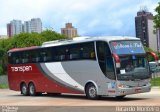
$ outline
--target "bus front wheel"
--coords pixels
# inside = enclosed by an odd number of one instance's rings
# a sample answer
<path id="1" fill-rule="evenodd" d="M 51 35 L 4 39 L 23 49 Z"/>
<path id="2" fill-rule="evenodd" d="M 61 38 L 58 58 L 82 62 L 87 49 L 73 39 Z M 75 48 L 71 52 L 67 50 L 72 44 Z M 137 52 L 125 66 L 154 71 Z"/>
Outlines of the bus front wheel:
<path id="1" fill-rule="evenodd" d="M 86 90 L 86 95 L 88 99 L 90 99 L 94 100 L 99 98 L 99 96 L 97 94 L 97 90 L 94 84 L 92 83 L 91 83 L 87 85 Z"/>
<path id="2" fill-rule="evenodd" d="M 21 89 L 21 94 L 23 94 L 25 96 L 29 95 L 28 94 L 28 89 L 26 84 L 24 83 L 22 83 L 21 86 L 20 91 Z"/>
<path id="3" fill-rule="evenodd" d="M 29 95 L 32 96 L 36 96 L 36 89 L 34 84 L 32 83 L 30 83 L 29 86 Z"/>

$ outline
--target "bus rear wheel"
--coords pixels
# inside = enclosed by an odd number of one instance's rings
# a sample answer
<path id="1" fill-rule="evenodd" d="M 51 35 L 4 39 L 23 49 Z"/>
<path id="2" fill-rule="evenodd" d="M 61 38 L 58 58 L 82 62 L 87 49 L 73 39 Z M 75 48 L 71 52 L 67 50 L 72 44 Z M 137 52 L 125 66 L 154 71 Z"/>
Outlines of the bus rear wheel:
<path id="1" fill-rule="evenodd" d="M 29 86 L 29 95 L 32 96 L 36 96 L 36 89 L 34 84 L 32 83 L 30 83 Z"/>
<path id="2" fill-rule="evenodd" d="M 87 85 L 86 90 L 86 95 L 88 99 L 90 99 L 95 100 L 99 98 L 99 96 L 97 94 L 97 90 L 94 84 L 91 83 Z"/>
<path id="3" fill-rule="evenodd" d="M 25 96 L 29 95 L 28 94 L 28 89 L 26 84 L 24 83 L 22 83 L 21 86 L 20 91 L 21 89 L 21 94 Z"/>

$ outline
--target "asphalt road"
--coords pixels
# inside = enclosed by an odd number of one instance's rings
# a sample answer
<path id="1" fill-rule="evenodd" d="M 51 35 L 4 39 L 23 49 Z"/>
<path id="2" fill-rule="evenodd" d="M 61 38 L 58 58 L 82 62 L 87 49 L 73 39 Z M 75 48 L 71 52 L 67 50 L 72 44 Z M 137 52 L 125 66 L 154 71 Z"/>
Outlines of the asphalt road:
<path id="1" fill-rule="evenodd" d="M 122 100 L 118 100 L 114 98 L 108 97 L 104 97 L 99 100 L 89 100 L 83 95 L 68 95 L 50 96 L 44 94 L 41 96 L 32 97 L 30 96 L 24 96 L 20 94 L 20 92 L 13 91 L 6 89 L 0 89 L 0 105 L 5 105 L 24 106 L 160 106 L 160 89 L 158 88 L 152 88 L 151 92 L 146 93 L 142 93 L 133 95 L 129 95 L 127 96 Z"/>
<path id="2" fill-rule="evenodd" d="M 118 100 L 114 98 L 110 97 L 104 97 L 99 100 L 89 100 L 83 95 L 77 95 L 65 94 L 57 96 L 49 96 L 45 94 L 44 94 L 41 96 L 32 97 L 30 96 L 24 96 L 20 94 L 20 92 L 13 91 L 6 89 L 0 89 L 0 106 L 3 108 L 5 108 L 5 106 L 21 106 L 24 110 L 22 111 L 27 112 L 28 112 L 28 110 L 27 107 L 25 106 L 37 106 L 34 108 L 28 108 L 31 110 L 30 112 L 32 112 L 32 110 L 32 109 L 36 109 L 34 111 L 41 112 L 45 111 L 48 109 L 49 111 L 47 112 L 53 111 L 53 109 L 51 108 L 45 107 L 48 106 L 55 107 L 54 109 L 54 112 L 58 111 L 57 112 L 61 110 L 66 112 L 66 107 L 67 108 L 70 109 L 75 110 L 76 107 L 76 112 L 81 112 L 83 109 L 83 112 L 89 112 L 88 111 L 88 109 L 92 109 L 90 111 L 94 112 L 98 111 L 99 107 L 101 112 L 106 111 L 104 112 L 110 112 L 109 110 L 105 111 L 106 109 L 104 108 L 112 106 L 115 108 L 111 108 L 111 112 L 113 112 L 113 109 L 115 110 L 116 108 L 115 106 L 158 106 L 160 112 L 160 88 L 152 88 L 151 92 L 146 93 L 142 93 L 133 95 L 129 95 L 127 96 L 122 100 Z M 71 111 L 67 111 L 68 112 L 73 112 Z M 85 105 L 85 108 L 81 108 L 84 107 Z M 38 105 L 38 109 L 35 108 L 37 108 Z M 23 111 L 26 110 L 27 110 L 27 111 Z M 85 110 L 86 107 L 86 111 Z"/>

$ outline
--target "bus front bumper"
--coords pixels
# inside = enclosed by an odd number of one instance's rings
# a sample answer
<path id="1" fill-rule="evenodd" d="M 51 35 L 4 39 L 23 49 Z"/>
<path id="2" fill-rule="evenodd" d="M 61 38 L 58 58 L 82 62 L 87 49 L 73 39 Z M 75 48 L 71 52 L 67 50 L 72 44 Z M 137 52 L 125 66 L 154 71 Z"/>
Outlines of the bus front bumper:
<path id="1" fill-rule="evenodd" d="M 121 96 L 133 94 L 142 93 L 146 92 L 150 92 L 151 88 L 151 85 L 149 84 L 147 85 L 142 87 L 138 87 L 126 88 L 117 88 L 116 96 Z"/>

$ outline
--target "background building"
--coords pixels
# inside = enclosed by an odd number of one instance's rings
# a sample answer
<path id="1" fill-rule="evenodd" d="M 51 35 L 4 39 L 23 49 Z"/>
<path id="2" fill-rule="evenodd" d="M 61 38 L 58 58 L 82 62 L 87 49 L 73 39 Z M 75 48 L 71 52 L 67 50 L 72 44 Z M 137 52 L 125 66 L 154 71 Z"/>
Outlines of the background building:
<path id="1" fill-rule="evenodd" d="M 30 28 L 31 32 L 35 32 L 40 33 L 42 32 L 42 23 L 40 18 L 33 18 L 32 20 L 31 18 L 30 24 Z"/>
<path id="2" fill-rule="evenodd" d="M 154 32 L 154 27 L 153 18 L 153 14 L 145 10 L 140 10 L 142 11 L 137 12 L 137 16 L 135 18 L 135 25 L 136 33 L 136 37 L 140 38 L 144 46 L 149 47 L 155 51 L 157 51 L 157 38 L 155 33 Z"/>
<path id="3" fill-rule="evenodd" d="M 24 21 L 24 24 L 22 24 L 21 20 L 13 20 L 9 23 L 7 25 L 7 33 L 8 37 L 11 37 L 17 34 L 20 34 L 21 32 L 25 32 L 29 33 L 34 32 L 41 33 L 42 31 L 42 23 L 40 18 L 34 18 L 32 19 L 30 20 L 32 21 Z"/>
<path id="4" fill-rule="evenodd" d="M 160 27 L 159 30 L 158 28 L 156 32 L 157 34 L 157 42 L 158 46 L 157 44 L 159 53 L 160 51 Z"/>
<path id="5" fill-rule="evenodd" d="M 11 34 L 11 24 L 9 22 L 7 25 L 7 36 L 9 37 L 13 36 Z"/>
<path id="6" fill-rule="evenodd" d="M 29 21 L 24 21 L 23 30 L 25 32 L 31 33 L 31 22 Z"/>
<path id="7" fill-rule="evenodd" d="M 7 33 L 8 37 L 11 37 L 17 34 L 20 34 L 22 31 L 22 24 L 21 20 L 12 20 L 11 22 L 7 24 Z"/>
<path id="8" fill-rule="evenodd" d="M 61 28 L 61 34 L 62 34 L 68 37 L 69 38 L 73 38 L 77 36 L 78 35 L 77 32 L 77 28 L 74 28 L 72 25 L 72 23 L 66 23 L 66 27 L 65 28 Z"/>
<path id="9" fill-rule="evenodd" d="M 40 18 L 34 18 L 29 21 L 25 21 L 24 24 L 24 32 L 28 32 L 29 33 L 34 32 L 41 33 L 42 31 L 42 23 Z"/>

